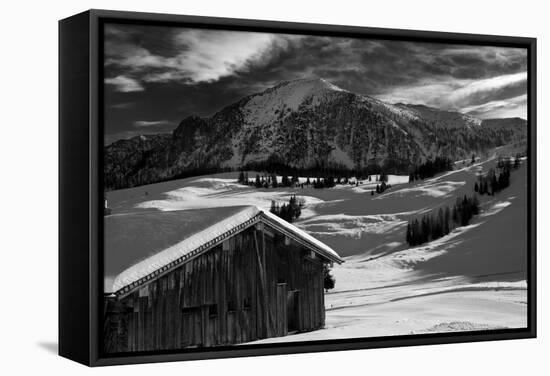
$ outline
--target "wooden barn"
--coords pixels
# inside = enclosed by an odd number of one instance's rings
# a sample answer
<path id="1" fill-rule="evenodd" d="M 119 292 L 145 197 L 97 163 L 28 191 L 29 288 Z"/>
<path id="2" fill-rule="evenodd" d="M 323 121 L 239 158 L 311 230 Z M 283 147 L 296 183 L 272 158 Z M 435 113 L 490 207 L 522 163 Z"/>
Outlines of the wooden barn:
<path id="1" fill-rule="evenodd" d="M 312 331 L 323 327 L 325 319 L 323 265 L 343 262 L 334 250 L 301 230 L 276 216 L 253 206 L 240 206 L 165 212 L 145 212 L 105 216 L 105 249 L 104 254 L 105 294 L 103 335 L 105 353 L 179 349 L 189 347 L 230 345 L 299 332 Z"/>

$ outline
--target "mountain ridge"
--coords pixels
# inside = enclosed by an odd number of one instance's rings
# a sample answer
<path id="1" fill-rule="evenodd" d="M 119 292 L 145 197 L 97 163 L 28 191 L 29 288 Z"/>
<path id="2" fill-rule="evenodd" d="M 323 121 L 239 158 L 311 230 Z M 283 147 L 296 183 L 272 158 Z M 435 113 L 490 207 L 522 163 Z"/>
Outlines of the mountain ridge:
<path id="1" fill-rule="evenodd" d="M 117 142 L 105 147 L 105 184 L 107 189 L 116 189 L 151 183 L 211 169 L 236 169 L 251 166 L 261 167 L 284 166 L 293 169 L 316 169 L 339 168 L 359 170 L 377 167 L 390 171 L 404 173 L 414 165 L 436 155 L 443 155 L 458 159 L 483 150 L 512 142 L 523 142 L 526 138 L 526 125 L 520 121 L 507 119 L 484 121 L 456 112 L 440 110 L 424 106 L 387 103 L 373 97 L 346 91 L 319 77 L 282 82 L 264 91 L 247 96 L 221 109 L 210 117 L 189 116 L 181 121 L 170 135 L 148 136 L 140 142 L 133 139 Z"/>

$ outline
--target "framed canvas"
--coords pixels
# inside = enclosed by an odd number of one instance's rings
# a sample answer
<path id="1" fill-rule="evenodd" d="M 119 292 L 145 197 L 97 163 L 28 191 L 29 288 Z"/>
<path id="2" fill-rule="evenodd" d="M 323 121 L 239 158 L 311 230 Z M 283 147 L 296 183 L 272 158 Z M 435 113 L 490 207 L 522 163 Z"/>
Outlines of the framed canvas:
<path id="1" fill-rule="evenodd" d="M 525 338 L 536 337 L 536 152 L 536 40 L 531 38 L 480 35 L 93 10 L 59 21 L 59 165 L 60 171 L 59 354 L 87 365 L 104 365 Z"/>

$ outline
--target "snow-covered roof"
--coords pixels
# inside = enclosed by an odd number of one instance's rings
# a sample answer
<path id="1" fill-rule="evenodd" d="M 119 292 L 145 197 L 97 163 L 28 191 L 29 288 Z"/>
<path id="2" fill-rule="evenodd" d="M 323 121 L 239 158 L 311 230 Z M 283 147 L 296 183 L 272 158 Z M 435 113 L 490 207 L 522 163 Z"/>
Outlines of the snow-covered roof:
<path id="1" fill-rule="evenodd" d="M 277 229 L 301 244 L 332 261 L 339 263 L 343 261 L 334 250 L 297 227 L 268 212 L 262 210 L 255 206 L 233 206 L 201 209 L 161 212 L 144 212 L 113 215 L 105 217 L 104 273 L 104 292 L 109 293 L 125 293 L 168 271 L 218 244 L 227 238 L 258 222 L 263 222 Z"/>

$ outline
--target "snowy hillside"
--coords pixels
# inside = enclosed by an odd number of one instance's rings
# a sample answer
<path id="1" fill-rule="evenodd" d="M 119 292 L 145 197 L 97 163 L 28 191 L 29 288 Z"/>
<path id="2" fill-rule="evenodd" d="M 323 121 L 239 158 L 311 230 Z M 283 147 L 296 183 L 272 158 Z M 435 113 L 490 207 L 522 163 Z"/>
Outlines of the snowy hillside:
<path id="1" fill-rule="evenodd" d="M 107 197 L 114 214 L 141 211 L 165 211 L 253 204 L 268 210 L 271 201 L 284 202 L 295 194 L 306 202 L 301 216 L 294 224 L 328 245 L 345 257 L 345 264 L 333 266 L 336 287 L 325 295 L 326 329 L 279 338 L 267 339 L 261 342 L 293 341 L 418 333 L 524 327 L 526 323 L 527 296 L 526 275 L 527 170 L 526 161 L 512 174 L 510 186 L 494 196 L 480 196 L 481 212 L 468 226 L 457 228 L 443 238 L 411 248 L 405 243 L 405 229 L 408 220 L 453 203 L 457 196 L 471 195 L 477 175 L 495 167 L 497 154 L 508 151 L 501 147 L 487 158 L 479 159 L 473 164 L 460 161 L 453 170 L 426 180 L 409 183 L 406 177 L 390 176 L 392 187 L 380 195 L 371 195 L 372 183 L 338 186 L 332 189 L 294 188 L 280 188 L 260 189 L 238 184 L 236 173 L 215 174 L 108 192 Z"/>

